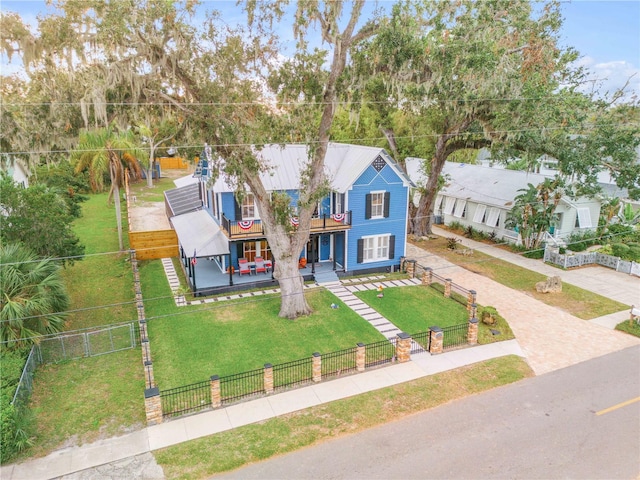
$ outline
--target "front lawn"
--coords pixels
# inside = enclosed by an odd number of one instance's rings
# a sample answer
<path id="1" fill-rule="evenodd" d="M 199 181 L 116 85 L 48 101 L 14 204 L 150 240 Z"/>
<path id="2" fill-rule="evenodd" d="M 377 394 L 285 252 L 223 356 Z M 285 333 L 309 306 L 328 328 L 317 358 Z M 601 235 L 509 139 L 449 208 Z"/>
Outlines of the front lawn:
<path id="1" fill-rule="evenodd" d="M 455 325 L 466 324 L 468 320 L 468 313 L 465 307 L 452 299 L 446 298 L 439 292 L 426 286 L 389 287 L 383 290 L 383 298 L 377 298 L 378 290 L 359 291 L 354 294 L 386 318 L 403 331 L 410 334 L 427 331 L 431 326 L 437 326 L 441 328 Z"/>
<path id="2" fill-rule="evenodd" d="M 57 448 L 93 441 L 104 436 L 112 436 L 143 425 L 145 418 L 143 396 L 144 383 L 140 348 L 105 355 L 38 366 L 33 383 L 33 391 L 29 407 L 33 411 L 36 424 L 35 446 L 24 453 L 24 457 L 44 455 Z M 82 205 L 83 216 L 74 222 L 73 228 L 86 248 L 87 257 L 65 268 L 63 272 L 65 283 L 71 299 L 67 331 L 137 320 L 133 288 L 133 277 L 128 255 L 119 253 L 114 207 L 107 205 L 107 194 L 90 195 Z M 126 215 L 123 215 L 123 227 L 126 233 Z"/>
<path id="3" fill-rule="evenodd" d="M 278 317 L 280 306 L 280 295 L 264 295 L 237 300 L 186 307 L 176 307 L 171 295 L 159 261 L 141 262 L 140 270 L 142 287 L 145 294 L 145 307 L 156 382 L 162 390 L 209 379 L 214 374 L 223 376 L 260 368 L 266 363 L 277 364 L 309 357 L 315 352 L 327 353 L 355 346 L 358 342 L 371 343 L 385 339 L 378 331 L 350 309 L 340 303 L 334 295 L 323 289 L 307 290 L 305 295 L 313 310 L 312 314 L 293 321 Z M 336 309 L 331 308 L 332 303 L 342 305 Z"/>
<path id="4" fill-rule="evenodd" d="M 427 286 L 412 286 L 408 287 L 395 287 L 383 289 L 383 298 L 377 298 L 378 290 L 358 291 L 354 294 L 406 333 L 413 334 L 427 331 L 430 327 L 435 326 L 442 328 L 455 325 L 466 324 L 468 320 L 468 313 L 465 306 L 449 298 L 445 298 L 441 291 Z M 505 319 L 498 315 L 496 324 L 490 327 L 479 321 L 478 344 L 484 344 L 516 338 Z M 500 332 L 494 335 L 491 330 Z M 478 306 L 479 314 L 482 307 Z"/>

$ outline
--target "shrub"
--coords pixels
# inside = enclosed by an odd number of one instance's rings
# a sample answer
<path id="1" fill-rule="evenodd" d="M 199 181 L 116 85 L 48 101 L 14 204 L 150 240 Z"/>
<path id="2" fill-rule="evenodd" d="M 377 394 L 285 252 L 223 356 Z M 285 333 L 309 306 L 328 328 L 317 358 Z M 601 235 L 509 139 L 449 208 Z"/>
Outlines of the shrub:
<path id="1" fill-rule="evenodd" d="M 458 232 L 462 232 L 466 229 L 465 228 L 461 223 L 457 221 L 452 221 L 448 226 L 451 231 Z"/>
<path id="2" fill-rule="evenodd" d="M 32 439 L 29 433 L 32 429 L 33 421 L 31 412 L 25 408 L 16 409 L 11 403 L 17 387 L 29 350 L 16 350 L 10 351 L 3 348 L 0 352 L 0 362 L 3 366 L 0 370 L 0 463 L 5 463 L 32 444 Z"/>
<path id="3" fill-rule="evenodd" d="M 494 231 L 491 232 L 487 234 L 487 236 L 488 239 L 493 242 L 497 242 L 497 233 Z"/>
<path id="4" fill-rule="evenodd" d="M 636 247 L 637 246 L 630 246 L 628 252 L 628 257 L 624 259 L 629 260 L 636 262 L 640 262 L 640 246 Z"/>
<path id="5" fill-rule="evenodd" d="M 587 243 L 585 242 L 579 241 L 581 242 L 575 242 L 569 245 L 570 249 L 575 252 L 581 252 L 587 249 Z"/>
<path id="6" fill-rule="evenodd" d="M 465 237 L 469 238 L 473 238 L 475 233 L 475 229 L 471 226 L 467 226 L 464 230 L 464 233 Z"/>
<path id="7" fill-rule="evenodd" d="M 538 249 L 534 250 L 531 250 L 523 253 L 523 256 L 527 258 L 534 259 L 540 259 L 544 258 L 544 250 L 542 249 Z"/>
<path id="8" fill-rule="evenodd" d="M 564 247 L 560 247 L 559 250 L 559 254 L 566 254 L 567 249 Z"/>
<path id="9" fill-rule="evenodd" d="M 598 253 L 604 254 L 607 255 L 613 255 L 613 250 L 611 245 L 610 244 L 602 246 L 599 250 L 598 248 Z"/>
<path id="10" fill-rule="evenodd" d="M 627 255 L 629 251 L 629 247 L 626 245 L 622 243 L 615 243 L 611 245 L 613 255 L 616 256 L 623 258 Z"/>
<path id="11" fill-rule="evenodd" d="M 447 247 L 449 250 L 453 250 L 457 249 L 458 245 L 461 241 L 458 239 L 454 237 L 447 237 L 446 239 L 447 243 Z"/>

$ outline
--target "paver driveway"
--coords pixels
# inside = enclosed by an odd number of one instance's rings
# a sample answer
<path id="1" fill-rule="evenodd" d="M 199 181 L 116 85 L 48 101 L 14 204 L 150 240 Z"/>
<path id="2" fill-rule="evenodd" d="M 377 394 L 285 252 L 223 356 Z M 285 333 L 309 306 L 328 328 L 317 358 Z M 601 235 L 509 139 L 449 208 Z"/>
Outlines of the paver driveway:
<path id="1" fill-rule="evenodd" d="M 416 246 L 407 244 L 407 258 L 416 260 L 421 266 L 433 268 L 437 273 L 468 289 L 477 291 L 477 302 L 483 306 L 493 305 L 509 323 L 532 369 L 538 375 L 568 366 L 635 345 L 640 344 L 640 339 L 578 318 L 554 307 L 542 303 L 527 295 L 504 286 L 492 280 L 459 267 Z"/>

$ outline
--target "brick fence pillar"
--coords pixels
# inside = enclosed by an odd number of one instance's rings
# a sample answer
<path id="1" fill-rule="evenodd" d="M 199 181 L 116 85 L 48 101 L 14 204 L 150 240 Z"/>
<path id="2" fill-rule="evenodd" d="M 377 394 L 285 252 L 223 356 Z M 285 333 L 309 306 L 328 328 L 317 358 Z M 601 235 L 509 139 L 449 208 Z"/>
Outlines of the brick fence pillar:
<path id="1" fill-rule="evenodd" d="M 474 317 L 469 320 L 468 327 L 467 340 L 468 344 L 472 345 L 476 345 L 478 342 L 478 319 Z"/>
<path id="2" fill-rule="evenodd" d="M 443 333 L 440 327 L 435 326 L 431 326 L 430 329 L 430 347 L 429 352 L 432 354 L 438 354 L 442 353 L 443 349 Z"/>
<path id="3" fill-rule="evenodd" d="M 320 382 L 322 379 L 322 358 L 320 352 L 314 352 L 312 356 L 312 378 L 314 382 Z"/>
<path id="4" fill-rule="evenodd" d="M 451 289 L 452 279 L 448 278 L 446 280 L 445 278 L 444 291 L 444 297 L 450 297 L 451 293 Z"/>
<path id="5" fill-rule="evenodd" d="M 470 311 L 471 309 L 471 305 L 475 304 L 476 302 L 476 298 L 477 294 L 474 290 L 470 290 L 468 293 L 467 298 L 467 310 Z"/>
<path id="6" fill-rule="evenodd" d="M 422 276 L 422 285 L 428 286 L 432 284 L 433 280 L 433 271 L 431 267 L 426 267 L 424 272 Z"/>
<path id="7" fill-rule="evenodd" d="M 145 384 L 146 388 L 151 388 L 155 386 L 154 374 L 153 369 L 153 365 L 151 360 L 146 360 L 145 362 L 144 360 L 145 380 Z"/>
<path id="8" fill-rule="evenodd" d="M 212 407 L 217 408 L 221 406 L 221 397 L 220 378 L 217 374 L 210 377 L 210 386 Z"/>
<path id="9" fill-rule="evenodd" d="M 264 389 L 267 394 L 273 393 L 274 389 L 273 370 L 273 365 L 269 363 L 264 365 Z"/>
<path id="10" fill-rule="evenodd" d="M 162 423 L 163 418 L 162 411 L 161 396 L 160 398 L 159 388 L 155 387 L 151 388 L 145 389 L 144 395 L 145 399 L 145 408 L 147 423 L 150 426 Z"/>
<path id="11" fill-rule="evenodd" d="M 470 320 L 477 317 L 477 304 L 473 303 L 469 306 L 468 311 L 469 318 Z"/>
<path id="12" fill-rule="evenodd" d="M 402 332 L 397 335 L 396 348 L 396 358 L 399 363 L 404 363 L 410 361 L 411 343 L 411 336 L 404 332 Z"/>
<path id="13" fill-rule="evenodd" d="M 415 274 L 416 262 L 415 260 L 407 260 L 406 263 L 406 270 L 408 275 L 411 279 L 415 278 Z"/>
<path id="14" fill-rule="evenodd" d="M 365 370 L 366 362 L 366 346 L 362 343 L 358 343 L 356 351 L 356 368 L 358 372 L 362 372 Z"/>

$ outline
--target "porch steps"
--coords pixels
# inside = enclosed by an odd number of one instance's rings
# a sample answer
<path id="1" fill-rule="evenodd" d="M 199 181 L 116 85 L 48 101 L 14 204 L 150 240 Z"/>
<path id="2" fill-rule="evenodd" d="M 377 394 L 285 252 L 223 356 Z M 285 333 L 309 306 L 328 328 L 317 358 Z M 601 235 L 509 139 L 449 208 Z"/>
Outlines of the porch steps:
<path id="1" fill-rule="evenodd" d="M 328 286 L 333 284 L 340 285 L 339 279 L 335 271 L 330 270 L 326 271 L 315 273 L 314 277 L 317 284 L 323 286 Z"/>

